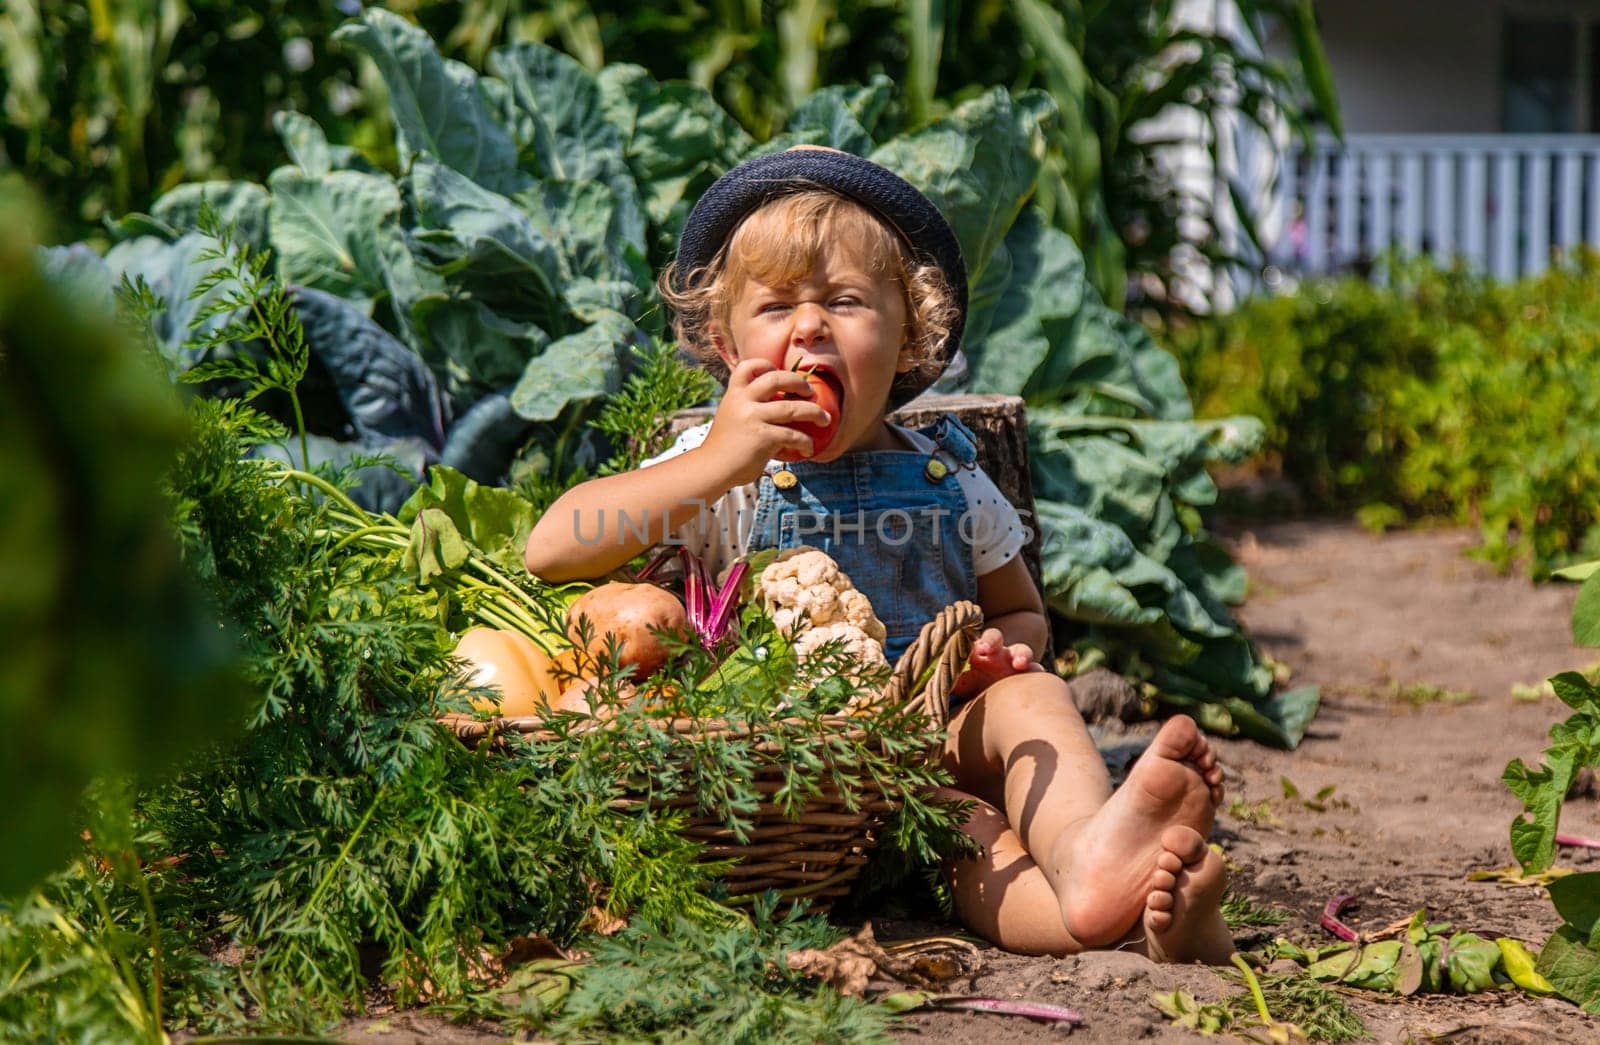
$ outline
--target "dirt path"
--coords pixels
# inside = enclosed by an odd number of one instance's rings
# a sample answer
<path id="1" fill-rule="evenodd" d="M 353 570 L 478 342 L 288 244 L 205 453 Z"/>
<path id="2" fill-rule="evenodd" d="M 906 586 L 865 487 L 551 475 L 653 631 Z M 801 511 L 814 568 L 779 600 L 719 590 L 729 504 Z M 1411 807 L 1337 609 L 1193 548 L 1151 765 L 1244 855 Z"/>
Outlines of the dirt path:
<path id="1" fill-rule="evenodd" d="M 1371 535 L 1346 522 L 1315 521 L 1225 527 L 1224 536 L 1251 576 L 1252 594 L 1240 615 L 1263 651 L 1295 668 L 1295 682 L 1320 684 L 1326 700 L 1306 742 L 1292 754 L 1227 740 L 1218 745 L 1230 773 L 1229 802 L 1215 834 L 1235 868 L 1235 890 L 1292 915 L 1276 932 L 1317 940 L 1317 916 L 1328 897 L 1340 892 L 1361 896 L 1358 927 L 1379 928 L 1426 905 L 1430 916 L 1485 935 L 1512 935 L 1539 945 L 1559 921 L 1541 890 L 1465 881 L 1467 871 L 1508 866 L 1507 826 L 1518 808 L 1499 780 L 1509 758 L 1537 759 L 1549 725 L 1565 716 L 1560 702 L 1513 700 L 1510 688 L 1600 660 L 1600 652 L 1573 648 L 1567 627 L 1574 586 L 1536 586 L 1462 555 L 1473 537 L 1457 530 Z M 1129 954 L 1093 955 L 1063 960 L 1017 958 L 994 952 L 978 992 L 1053 1002 L 1080 1009 L 1088 1020 L 1073 1041 L 1216 1041 L 1172 1028 L 1149 1004 L 1151 993 L 1185 986 L 1202 999 L 1233 991 L 1206 970 L 1161 968 Z M 1600 1022 L 1561 1002 L 1533 1000 L 1519 994 L 1391 1001 L 1355 992 L 1349 998 L 1379 1042 L 1402 1042 L 1463 1028 L 1452 1042 L 1600 1042 Z M 990 1016 L 917 1017 L 918 1041 L 1058 1041 L 1062 1032 Z M 1562 827 L 1574 833 L 1600 835 L 1600 802 L 1569 802 Z M 1284 798 L 1283 777 L 1308 798 L 1331 786 L 1324 812 Z M 1560 863 L 1595 870 L 1600 857 L 1564 850 Z"/>

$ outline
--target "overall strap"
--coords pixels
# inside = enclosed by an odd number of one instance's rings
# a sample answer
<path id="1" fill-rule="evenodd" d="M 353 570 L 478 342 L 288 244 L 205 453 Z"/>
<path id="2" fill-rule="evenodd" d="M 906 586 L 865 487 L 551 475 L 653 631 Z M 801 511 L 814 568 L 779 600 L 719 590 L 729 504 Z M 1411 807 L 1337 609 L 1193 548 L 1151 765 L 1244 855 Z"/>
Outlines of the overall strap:
<path id="1" fill-rule="evenodd" d="M 977 461 L 977 443 L 975 434 L 953 414 L 945 413 L 930 424 L 917 430 L 921 434 L 926 436 L 963 466 L 972 467 Z"/>
<path id="2" fill-rule="evenodd" d="M 941 482 L 949 473 L 963 468 L 970 469 L 976 467 L 977 453 L 976 437 L 973 432 L 952 414 L 947 413 L 942 415 L 932 423 L 916 431 L 935 443 L 935 449 L 928 462 L 925 473 L 930 482 Z"/>

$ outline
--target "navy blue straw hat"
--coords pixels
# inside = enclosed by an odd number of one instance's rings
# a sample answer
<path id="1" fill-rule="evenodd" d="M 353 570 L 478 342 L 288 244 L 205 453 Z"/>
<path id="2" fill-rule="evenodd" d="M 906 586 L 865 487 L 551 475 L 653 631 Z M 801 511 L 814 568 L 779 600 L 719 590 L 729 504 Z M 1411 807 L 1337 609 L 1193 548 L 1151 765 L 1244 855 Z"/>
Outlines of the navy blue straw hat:
<path id="1" fill-rule="evenodd" d="M 885 220 L 899 234 L 917 259 L 939 267 L 955 300 L 956 316 L 941 347 L 941 372 L 959 346 L 968 308 L 967 274 L 956 235 L 935 204 L 908 182 L 883 167 L 855 155 L 824 148 L 797 148 L 763 155 L 741 163 L 714 182 L 690 211 L 679 240 L 674 278 L 675 289 L 683 291 L 688 277 L 711 263 L 743 219 L 758 208 L 781 196 L 821 186 L 863 205 Z M 939 372 L 899 374 L 890 392 L 890 407 L 904 405 L 936 380 Z"/>

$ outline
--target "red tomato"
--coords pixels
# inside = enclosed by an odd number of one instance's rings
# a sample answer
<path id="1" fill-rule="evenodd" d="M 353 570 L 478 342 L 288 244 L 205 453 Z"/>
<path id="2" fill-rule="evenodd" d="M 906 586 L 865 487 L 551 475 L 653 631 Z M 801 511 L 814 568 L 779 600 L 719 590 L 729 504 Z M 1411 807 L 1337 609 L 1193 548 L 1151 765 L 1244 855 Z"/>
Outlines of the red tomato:
<path id="1" fill-rule="evenodd" d="M 814 369 L 805 375 L 814 395 L 814 401 L 829 413 L 830 419 L 826 426 L 808 422 L 793 422 L 788 427 L 811 437 L 813 441 L 813 456 L 822 454 L 831 443 L 836 433 L 841 416 L 840 397 L 833 383 Z M 779 453 L 779 460 L 789 462 L 805 459 L 806 455 L 799 452 L 786 450 Z M 786 392 L 783 398 L 791 398 Z"/>

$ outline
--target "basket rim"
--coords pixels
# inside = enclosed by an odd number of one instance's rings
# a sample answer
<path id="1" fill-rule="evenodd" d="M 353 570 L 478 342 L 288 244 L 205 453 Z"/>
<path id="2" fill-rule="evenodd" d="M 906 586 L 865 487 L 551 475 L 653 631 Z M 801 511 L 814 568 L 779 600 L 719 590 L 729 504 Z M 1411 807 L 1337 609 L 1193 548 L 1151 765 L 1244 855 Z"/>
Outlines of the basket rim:
<path id="1" fill-rule="evenodd" d="M 844 739 L 860 740 L 871 736 L 870 722 L 889 712 L 922 711 L 936 728 L 945 725 L 949 716 L 949 690 L 967 659 L 984 620 L 981 608 L 967 600 L 951 603 L 925 625 L 912 645 L 903 653 L 877 699 L 863 702 L 854 713 L 832 712 L 815 718 L 789 717 L 769 720 L 776 727 L 804 724 L 845 726 Z M 450 727 L 458 739 L 472 746 L 511 733 L 543 739 L 554 739 L 561 735 L 547 728 L 548 715 L 500 716 L 480 717 L 475 713 L 449 712 L 437 718 Z M 682 715 L 655 721 L 664 731 L 681 736 L 696 735 L 706 736 L 753 735 L 748 723 L 733 723 L 721 718 L 699 718 Z M 574 730 L 603 730 L 610 720 L 576 712 L 556 711 L 554 715 L 567 715 L 588 720 L 574 723 Z"/>

